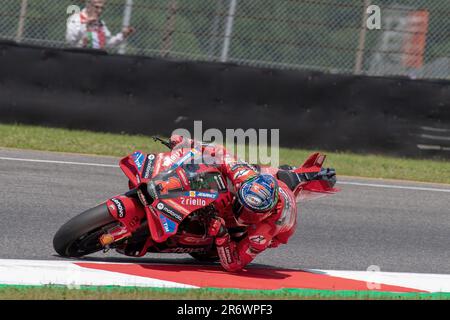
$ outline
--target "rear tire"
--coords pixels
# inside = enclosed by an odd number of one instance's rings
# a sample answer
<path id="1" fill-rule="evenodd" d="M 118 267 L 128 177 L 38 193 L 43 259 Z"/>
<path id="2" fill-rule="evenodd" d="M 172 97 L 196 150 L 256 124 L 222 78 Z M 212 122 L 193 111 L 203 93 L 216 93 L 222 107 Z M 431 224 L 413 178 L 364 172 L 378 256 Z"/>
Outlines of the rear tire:
<path id="1" fill-rule="evenodd" d="M 99 241 L 99 238 L 104 232 L 103 228 L 109 225 L 120 224 L 110 213 L 105 203 L 88 210 L 76 216 L 67 222 L 58 230 L 53 239 L 53 245 L 55 250 L 60 256 L 67 257 L 79 257 L 99 251 L 103 248 Z"/>

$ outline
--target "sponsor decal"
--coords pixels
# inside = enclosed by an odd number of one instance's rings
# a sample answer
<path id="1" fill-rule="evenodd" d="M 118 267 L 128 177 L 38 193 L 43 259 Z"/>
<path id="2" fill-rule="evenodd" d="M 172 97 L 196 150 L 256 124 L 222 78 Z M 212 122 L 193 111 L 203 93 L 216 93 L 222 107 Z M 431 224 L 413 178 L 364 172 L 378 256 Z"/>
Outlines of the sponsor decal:
<path id="1" fill-rule="evenodd" d="M 154 172 L 159 173 L 159 172 L 161 168 L 161 158 L 163 157 L 162 154 L 158 154 L 158 155 L 155 162 L 156 162 Z"/>
<path id="2" fill-rule="evenodd" d="M 202 192 L 194 191 L 190 191 L 183 194 L 186 196 L 192 197 L 196 197 L 212 199 L 217 199 L 218 195 L 217 193 L 209 192 Z"/>
<path id="3" fill-rule="evenodd" d="M 176 226 L 175 222 L 174 222 L 167 218 L 162 214 L 161 215 L 160 213 L 159 218 L 162 224 L 165 231 L 165 232 L 169 233 L 173 233 L 175 230 Z"/>
<path id="4" fill-rule="evenodd" d="M 168 199 L 167 198 L 166 203 L 167 203 L 171 206 L 178 210 L 179 211 L 184 213 L 185 214 L 189 214 L 190 212 L 191 211 L 187 209 L 176 202 L 172 200 Z"/>
<path id="5" fill-rule="evenodd" d="M 169 248 L 171 249 L 166 249 L 161 251 L 161 252 L 166 253 L 202 253 L 206 251 L 205 248 Z"/>
<path id="6" fill-rule="evenodd" d="M 169 157 L 165 157 L 162 163 L 163 168 L 164 167 L 167 167 L 171 165 L 173 162 Z"/>
<path id="7" fill-rule="evenodd" d="M 283 197 L 285 200 L 285 208 L 286 208 L 290 209 L 291 207 L 291 203 L 289 195 L 286 192 L 286 191 L 281 188 L 279 188 L 279 192 Z"/>
<path id="8" fill-rule="evenodd" d="M 159 202 L 156 207 L 157 209 L 165 214 L 166 214 L 171 218 L 179 222 L 181 222 L 183 218 L 181 214 L 176 211 L 172 208 L 161 202 Z"/>
<path id="9" fill-rule="evenodd" d="M 230 248 L 228 246 L 224 248 L 224 251 L 226 259 L 228 264 L 231 264 L 233 261 L 231 254 Z"/>
<path id="10" fill-rule="evenodd" d="M 145 196 L 142 191 L 138 189 L 137 192 L 139 198 L 141 202 L 144 206 L 148 206 L 148 203 L 145 197 Z"/>
<path id="11" fill-rule="evenodd" d="M 188 244 L 197 245 L 210 243 L 214 240 L 210 239 L 207 239 L 194 237 L 184 237 L 180 239 L 180 242 L 183 242 Z"/>
<path id="12" fill-rule="evenodd" d="M 219 256 L 221 261 L 227 261 L 227 259 L 224 250 L 225 252 L 224 248 L 219 246 L 218 248 L 217 246 L 217 252 Z M 228 262 L 227 262 L 228 264 L 230 263 Z"/>
<path id="13" fill-rule="evenodd" d="M 157 197 L 158 199 L 158 194 L 157 194 L 155 186 L 153 182 L 149 182 L 151 183 L 148 183 L 148 187 L 147 189 L 149 192 L 152 198 L 156 199 Z"/>
<path id="14" fill-rule="evenodd" d="M 252 195 L 247 195 L 245 198 L 247 202 L 251 205 L 255 207 L 257 207 L 261 206 L 262 202 L 262 200 L 261 199 L 256 197 Z"/>
<path id="15" fill-rule="evenodd" d="M 182 197 L 181 199 L 181 203 L 182 205 L 193 206 L 206 206 L 206 200 L 202 199 L 203 198 L 187 197 L 189 198 Z"/>
<path id="16" fill-rule="evenodd" d="M 124 206 L 122 201 L 120 199 L 112 198 L 111 200 L 115 205 L 118 213 L 118 217 L 120 218 L 124 218 L 126 214 L 125 206 Z"/>
<path id="17" fill-rule="evenodd" d="M 150 210 L 152 215 L 156 218 L 158 217 L 158 213 L 157 212 L 152 206 L 148 206 L 148 207 Z"/>
<path id="18" fill-rule="evenodd" d="M 155 155 L 153 154 L 149 154 L 146 159 L 144 166 L 143 173 L 143 177 L 144 179 L 148 179 L 152 176 L 154 169 Z"/>
<path id="19" fill-rule="evenodd" d="M 162 222 L 163 227 L 165 231 L 166 232 L 170 232 L 170 230 L 167 222 L 167 218 L 165 218 L 161 213 L 160 217 L 160 221 Z"/>
<path id="20" fill-rule="evenodd" d="M 143 163 L 145 157 L 143 156 L 145 155 L 138 151 L 136 151 L 132 156 L 135 164 L 139 171 L 141 170 Z"/>
<path id="21" fill-rule="evenodd" d="M 186 187 L 189 186 L 189 182 L 187 177 L 185 173 L 182 169 L 178 169 L 180 170 L 177 170 L 178 175 L 180 178 L 182 182 Z"/>
<path id="22" fill-rule="evenodd" d="M 191 149 L 191 151 L 178 160 L 171 168 L 172 170 L 175 169 L 180 166 L 187 160 L 194 156 L 198 153 L 198 150 L 196 149 Z"/>
<path id="23" fill-rule="evenodd" d="M 225 184 L 221 175 L 216 175 L 215 174 L 214 179 L 216 182 L 218 186 L 219 191 L 221 191 L 222 192 L 227 190 L 227 188 Z"/>
<path id="24" fill-rule="evenodd" d="M 198 192 L 197 191 L 196 196 L 199 197 L 213 199 L 217 199 L 218 195 L 217 193 Z"/>
<path id="25" fill-rule="evenodd" d="M 250 164 L 240 160 L 236 161 L 235 162 L 231 168 L 231 171 L 234 171 L 240 168 L 254 170 L 252 171 L 257 171 L 255 167 L 251 165 Z"/>
<path id="26" fill-rule="evenodd" d="M 176 151 L 174 151 L 169 155 L 164 157 L 163 160 L 162 164 L 164 167 L 168 167 L 172 165 L 175 167 L 174 162 L 177 161 L 182 154 L 182 149 Z M 173 169 L 172 167 L 171 169 Z"/>
<path id="27" fill-rule="evenodd" d="M 158 202 L 157 208 L 158 210 L 162 210 L 164 208 L 164 204 L 160 202 L 159 204 Z"/>
<path id="28" fill-rule="evenodd" d="M 249 190 L 257 194 L 262 198 L 268 198 L 270 197 L 270 193 L 266 188 L 266 187 L 256 182 L 255 182 Z"/>
<path id="29" fill-rule="evenodd" d="M 290 216 L 292 208 L 292 204 L 291 199 L 287 193 L 286 192 L 286 191 L 281 188 L 279 188 L 279 192 L 282 196 L 284 199 L 284 207 L 280 217 L 275 223 L 275 224 L 280 225 L 286 224 L 286 221 L 289 216 Z"/>

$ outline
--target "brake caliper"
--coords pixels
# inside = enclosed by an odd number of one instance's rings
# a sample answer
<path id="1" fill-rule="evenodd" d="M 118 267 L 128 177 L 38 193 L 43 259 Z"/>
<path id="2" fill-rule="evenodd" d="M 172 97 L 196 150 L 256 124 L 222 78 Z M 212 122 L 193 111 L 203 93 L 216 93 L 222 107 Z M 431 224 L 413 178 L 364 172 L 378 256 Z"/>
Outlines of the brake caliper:
<path id="1" fill-rule="evenodd" d="M 131 232 L 128 231 L 126 227 L 122 225 L 119 225 L 107 230 L 107 233 L 103 234 L 100 238 L 99 240 L 103 247 L 109 246 L 113 243 L 117 242 L 131 236 Z"/>

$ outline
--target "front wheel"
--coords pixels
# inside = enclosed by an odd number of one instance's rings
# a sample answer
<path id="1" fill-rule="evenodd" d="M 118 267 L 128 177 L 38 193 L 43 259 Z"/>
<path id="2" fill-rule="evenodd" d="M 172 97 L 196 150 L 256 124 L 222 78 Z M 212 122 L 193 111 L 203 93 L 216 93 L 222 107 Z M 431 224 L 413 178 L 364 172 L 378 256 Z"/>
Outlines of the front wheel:
<path id="1" fill-rule="evenodd" d="M 79 257 L 99 251 L 103 248 L 99 240 L 100 236 L 105 233 L 105 229 L 109 228 L 120 223 L 113 217 L 112 217 L 105 203 L 88 210 L 76 216 L 63 225 L 57 232 L 53 239 L 53 245 L 55 250 L 60 256 L 67 257 Z"/>

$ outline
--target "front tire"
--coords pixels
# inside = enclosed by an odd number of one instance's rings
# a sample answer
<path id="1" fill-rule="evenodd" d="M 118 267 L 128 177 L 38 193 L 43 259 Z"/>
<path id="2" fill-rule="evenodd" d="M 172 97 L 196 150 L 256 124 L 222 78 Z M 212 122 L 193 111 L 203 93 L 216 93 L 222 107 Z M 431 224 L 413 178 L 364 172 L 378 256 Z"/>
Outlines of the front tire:
<path id="1" fill-rule="evenodd" d="M 67 257 L 79 257 L 99 251 L 103 248 L 99 241 L 99 238 L 104 232 L 105 227 L 110 225 L 112 226 L 119 223 L 110 213 L 105 203 L 88 210 L 76 216 L 67 222 L 58 230 L 53 239 L 53 245 L 55 250 L 60 256 Z"/>

